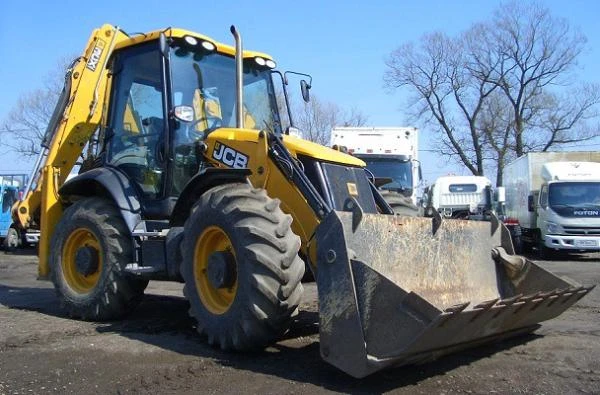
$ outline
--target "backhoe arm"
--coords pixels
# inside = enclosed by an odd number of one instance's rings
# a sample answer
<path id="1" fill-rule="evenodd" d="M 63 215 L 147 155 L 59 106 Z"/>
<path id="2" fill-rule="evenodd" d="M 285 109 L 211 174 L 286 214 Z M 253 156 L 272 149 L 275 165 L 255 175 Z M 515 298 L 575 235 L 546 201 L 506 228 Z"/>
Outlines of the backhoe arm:
<path id="1" fill-rule="evenodd" d="M 105 25 L 93 31 L 82 57 L 78 58 L 67 71 L 63 92 L 48 126 L 42 145 L 42 149 L 33 171 L 23 199 L 13 207 L 13 221 L 25 230 L 35 221 L 40 225 L 39 260 L 39 276 L 44 279 L 49 274 L 48 257 L 52 233 L 62 213 L 62 207 L 59 201 L 58 189 L 65 181 L 90 138 L 101 123 L 102 109 L 105 104 L 106 93 L 110 78 L 106 68 L 107 62 L 117 42 L 129 38 L 115 26 Z"/>

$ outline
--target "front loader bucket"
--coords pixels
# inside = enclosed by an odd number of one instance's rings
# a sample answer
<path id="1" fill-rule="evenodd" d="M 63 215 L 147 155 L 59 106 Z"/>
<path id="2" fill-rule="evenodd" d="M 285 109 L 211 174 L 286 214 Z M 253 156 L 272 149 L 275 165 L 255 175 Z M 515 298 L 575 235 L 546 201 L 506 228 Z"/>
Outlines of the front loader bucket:
<path id="1" fill-rule="evenodd" d="M 317 271 L 320 317 L 320 345 L 322 358 L 354 377 L 363 377 L 386 367 L 427 361 L 456 350 L 531 331 L 538 327 L 537 323 L 557 316 L 591 290 L 558 277 L 522 257 L 514 255 L 508 231 L 494 216 L 491 222 L 431 219 L 334 211 L 323 220 L 316 232 L 318 267 Z"/>

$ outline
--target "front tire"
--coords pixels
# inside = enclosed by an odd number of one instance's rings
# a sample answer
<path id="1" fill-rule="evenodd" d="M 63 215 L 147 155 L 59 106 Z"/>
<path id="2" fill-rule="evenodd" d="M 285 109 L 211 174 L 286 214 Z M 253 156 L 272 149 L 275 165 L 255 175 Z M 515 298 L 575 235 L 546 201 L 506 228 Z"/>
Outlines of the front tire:
<path id="1" fill-rule="evenodd" d="M 66 209 L 60 221 L 57 225 L 51 243 L 50 262 L 51 278 L 61 302 L 66 308 L 71 317 L 100 321 L 121 318 L 135 308 L 141 300 L 148 281 L 137 277 L 124 271 L 125 265 L 133 261 L 133 248 L 130 234 L 118 210 L 112 202 L 98 198 L 86 198 L 75 203 Z"/>
<path id="2" fill-rule="evenodd" d="M 303 289 L 301 282 L 305 267 L 298 255 L 301 240 L 291 230 L 292 217 L 283 213 L 279 207 L 279 200 L 269 198 L 264 190 L 253 188 L 247 184 L 236 183 L 214 187 L 203 195 L 193 208 L 192 213 L 186 222 L 182 247 L 182 275 L 185 281 L 184 293 L 191 305 L 190 314 L 198 321 L 197 331 L 207 338 L 209 343 L 225 350 L 243 350 L 263 348 L 277 340 L 289 327 L 292 315 L 300 302 Z"/>

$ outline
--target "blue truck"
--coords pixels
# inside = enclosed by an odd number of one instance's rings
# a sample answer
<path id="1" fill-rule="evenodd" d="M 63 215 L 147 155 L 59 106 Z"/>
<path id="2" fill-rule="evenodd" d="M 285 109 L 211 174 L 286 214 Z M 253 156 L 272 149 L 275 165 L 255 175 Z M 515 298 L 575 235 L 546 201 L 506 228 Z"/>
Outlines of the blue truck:
<path id="1" fill-rule="evenodd" d="M 27 174 L 0 174 L 0 245 L 7 251 L 11 250 L 24 245 L 36 244 L 39 240 L 39 234 L 30 232 L 22 232 L 17 228 L 12 226 L 13 223 L 11 214 L 11 210 L 16 201 L 20 199 L 28 179 Z"/>

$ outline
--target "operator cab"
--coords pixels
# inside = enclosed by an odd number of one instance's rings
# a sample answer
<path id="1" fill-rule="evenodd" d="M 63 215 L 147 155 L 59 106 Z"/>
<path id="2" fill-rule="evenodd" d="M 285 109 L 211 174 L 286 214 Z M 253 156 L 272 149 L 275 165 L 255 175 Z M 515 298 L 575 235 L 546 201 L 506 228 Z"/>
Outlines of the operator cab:
<path id="1" fill-rule="evenodd" d="M 103 147 L 106 164 L 126 174 L 137 191 L 146 218 L 165 219 L 169 217 L 177 199 L 191 178 L 204 167 L 201 141 L 216 128 L 234 128 L 236 124 L 235 60 L 233 55 L 217 51 L 216 44 L 190 36 L 166 39 L 169 44 L 163 57 L 158 40 L 116 50 L 112 62 L 113 81 Z M 259 57 L 251 57 L 244 60 L 243 80 L 244 128 L 282 134 L 271 69 L 276 64 L 271 60 Z"/>

